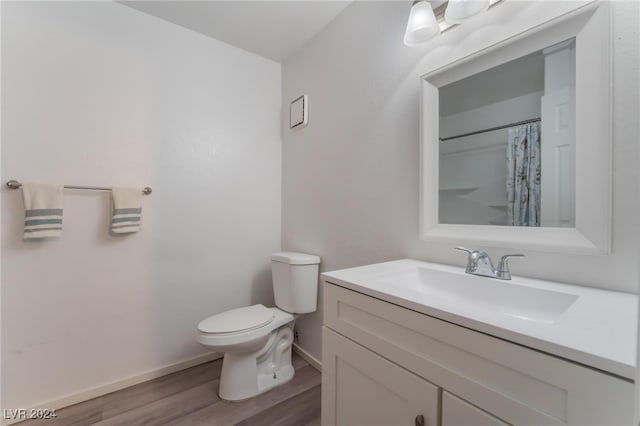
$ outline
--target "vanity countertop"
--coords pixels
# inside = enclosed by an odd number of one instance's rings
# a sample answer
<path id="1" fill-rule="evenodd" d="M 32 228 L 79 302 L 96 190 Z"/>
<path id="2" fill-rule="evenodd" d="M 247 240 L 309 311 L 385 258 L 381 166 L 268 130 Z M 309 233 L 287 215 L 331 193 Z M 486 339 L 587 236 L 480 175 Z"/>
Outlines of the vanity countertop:
<path id="1" fill-rule="evenodd" d="M 614 374 L 635 381 L 638 296 L 630 294 L 514 276 L 510 282 L 466 275 L 463 268 L 409 259 L 393 261 L 328 272 L 321 275 L 324 281 L 367 295 L 446 321 Z M 453 293 L 447 292 L 446 283 L 438 283 L 434 288 L 423 288 L 418 285 L 396 284 L 408 280 L 401 278 L 425 270 L 427 279 L 452 282 L 451 288 L 458 287 Z M 542 313 L 519 315 L 508 312 L 509 299 L 516 304 L 533 306 L 538 303 Z M 560 296 L 568 307 L 560 306 L 556 318 L 553 311 L 555 300 L 545 300 L 547 294 Z M 483 289 L 487 286 L 488 292 L 475 292 L 474 282 Z M 471 291 L 457 285 L 462 281 Z"/>

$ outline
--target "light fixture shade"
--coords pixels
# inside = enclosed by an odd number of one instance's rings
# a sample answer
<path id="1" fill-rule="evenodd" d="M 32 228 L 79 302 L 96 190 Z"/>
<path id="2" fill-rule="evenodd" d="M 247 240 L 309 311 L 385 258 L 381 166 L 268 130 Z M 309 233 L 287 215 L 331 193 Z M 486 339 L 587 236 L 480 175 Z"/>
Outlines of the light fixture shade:
<path id="1" fill-rule="evenodd" d="M 412 5 L 405 33 L 404 40 L 405 45 L 410 46 L 415 46 L 425 42 L 434 36 L 439 33 L 439 25 L 437 21 L 431 5 L 427 0 L 416 0 Z"/>
<path id="2" fill-rule="evenodd" d="M 480 13 L 488 9 L 491 0 L 449 0 L 445 12 L 445 21 L 451 24 L 459 24 Z"/>

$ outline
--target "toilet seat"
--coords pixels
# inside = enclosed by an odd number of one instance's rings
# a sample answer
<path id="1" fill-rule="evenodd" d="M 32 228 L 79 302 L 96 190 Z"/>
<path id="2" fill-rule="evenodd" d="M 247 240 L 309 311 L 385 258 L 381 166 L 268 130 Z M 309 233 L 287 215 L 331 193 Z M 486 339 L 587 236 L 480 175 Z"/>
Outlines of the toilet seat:
<path id="1" fill-rule="evenodd" d="M 233 309 L 209 317 L 201 321 L 198 325 L 198 329 L 201 333 L 210 334 L 229 334 L 253 330 L 264 327 L 272 322 L 275 317 L 274 311 L 260 304 L 256 304 L 251 306 Z"/>

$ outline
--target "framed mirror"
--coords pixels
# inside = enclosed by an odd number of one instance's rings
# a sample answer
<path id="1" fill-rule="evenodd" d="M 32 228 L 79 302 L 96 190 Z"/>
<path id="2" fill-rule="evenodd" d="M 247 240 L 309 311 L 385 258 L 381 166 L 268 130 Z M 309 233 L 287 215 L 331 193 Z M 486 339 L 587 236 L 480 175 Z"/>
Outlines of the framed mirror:
<path id="1" fill-rule="evenodd" d="M 476 243 L 491 246 L 606 255 L 610 250 L 610 92 L 609 11 L 606 3 L 594 2 L 474 54 L 453 61 L 423 76 L 421 82 L 421 238 L 427 240 Z"/>

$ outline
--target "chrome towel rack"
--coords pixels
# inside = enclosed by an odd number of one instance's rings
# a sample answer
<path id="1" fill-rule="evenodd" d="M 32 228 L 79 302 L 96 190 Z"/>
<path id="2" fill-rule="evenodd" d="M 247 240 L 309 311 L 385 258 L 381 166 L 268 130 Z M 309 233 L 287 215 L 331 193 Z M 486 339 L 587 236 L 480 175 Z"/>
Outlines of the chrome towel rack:
<path id="1" fill-rule="evenodd" d="M 71 189 L 90 190 L 109 191 L 113 188 L 107 187 L 87 186 L 65 185 L 64 186 L 65 189 Z M 11 189 L 19 189 L 22 185 L 22 183 L 16 180 L 9 180 L 5 185 Z M 147 186 L 142 189 L 143 195 L 150 195 L 153 189 Z"/>

